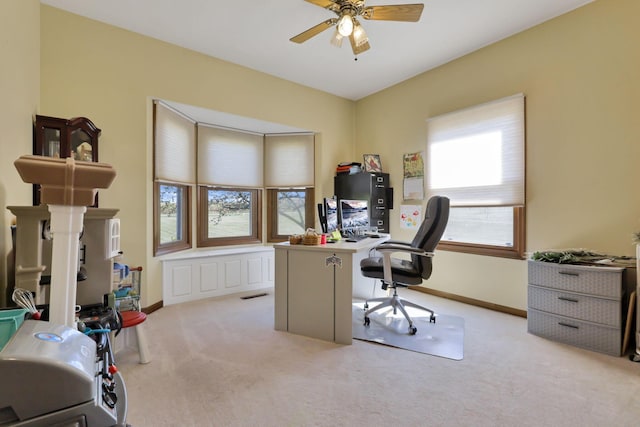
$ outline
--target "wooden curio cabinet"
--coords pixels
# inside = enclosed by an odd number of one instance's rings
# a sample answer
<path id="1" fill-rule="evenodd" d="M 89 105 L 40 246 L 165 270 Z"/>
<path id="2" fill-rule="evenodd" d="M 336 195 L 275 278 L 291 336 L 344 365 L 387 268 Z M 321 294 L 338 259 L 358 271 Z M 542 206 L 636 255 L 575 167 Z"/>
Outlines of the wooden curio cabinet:
<path id="1" fill-rule="evenodd" d="M 91 120 L 83 117 L 79 117 L 68 119 L 49 117 L 36 115 L 34 127 L 34 135 L 33 154 L 38 155 L 59 158 L 73 157 L 77 161 L 98 162 L 98 140 L 101 130 L 95 126 Z M 33 191 L 33 205 L 40 205 L 40 186 L 35 183 Z M 94 207 L 97 207 L 97 197 Z"/>

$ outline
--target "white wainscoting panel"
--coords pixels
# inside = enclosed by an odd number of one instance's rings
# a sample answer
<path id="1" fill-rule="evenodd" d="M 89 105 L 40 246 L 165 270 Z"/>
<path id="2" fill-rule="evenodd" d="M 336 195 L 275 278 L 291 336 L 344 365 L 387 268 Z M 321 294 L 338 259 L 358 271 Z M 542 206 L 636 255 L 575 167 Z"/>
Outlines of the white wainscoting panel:
<path id="1" fill-rule="evenodd" d="M 200 290 L 204 293 L 214 291 L 218 289 L 219 282 L 218 275 L 218 263 L 214 262 L 202 262 L 200 265 Z"/>
<path id="2" fill-rule="evenodd" d="M 224 264 L 224 268 L 225 274 L 224 283 L 226 288 L 234 288 L 238 287 L 242 284 L 241 273 L 241 260 L 236 258 L 227 260 Z M 243 260 L 245 265 L 247 260 L 243 258 Z"/>
<path id="3" fill-rule="evenodd" d="M 163 300 L 163 305 L 168 305 L 212 297 L 272 287 L 274 286 L 274 251 L 272 247 L 263 247 L 240 248 L 184 254 L 162 260 Z"/>
<path id="4" fill-rule="evenodd" d="M 192 278 L 192 270 L 190 265 L 178 264 L 171 271 L 171 293 L 178 297 L 187 295 L 191 294 L 191 289 L 193 281 Z"/>
<path id="5" fill-rule="evenodd" d="M 259 283 L 263 280 L 264 274 L 262 266 L 262 261 L 260 257 L 252 257 L 247 260 L 248 264 L 248 267 L 247 271 L 248 275 L 247 280 L 249 284 L 254 284 Z"/>

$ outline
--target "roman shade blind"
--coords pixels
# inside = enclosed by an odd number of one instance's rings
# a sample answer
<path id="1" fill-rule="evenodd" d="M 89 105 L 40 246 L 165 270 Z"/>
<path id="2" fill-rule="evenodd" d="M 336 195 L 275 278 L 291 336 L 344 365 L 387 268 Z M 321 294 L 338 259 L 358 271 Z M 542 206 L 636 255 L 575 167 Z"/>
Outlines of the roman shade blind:
<path id="1" fill-rule="evenodd" d="M 265 187 L 270 188 L 301 187 L 314 187 L 314 134 L 301 133 L 299 134 L 271 134 L 265 136 Z"/>
<path id="2" fill-rule="evenodd" d="M 198 185 L 257 188 L 263 186 L 263 135 L 259 134 L 216 127 L 202 124 L 198 124 Z"/>
<path id="3" fill-rule="evenodd" d="M 154 154 L 154 179 L 158 181 L 182 184 L 194 184 L 196 177 L 195 157 L 196 143 L 196 126 L 195 122 L 160 102 L 154 101 L 154 131 L 155 135 Z"/>
<path id="4" fill-rule="evenodd" d="M 449 197 L 452 206 L 512 206 L 525 205 L 525 149 L 524 94 L 517 95 L 431 118 L 427 121 L 428 127 L 428 151 L 427 192 L 429 196 L 440 195 Z"/>

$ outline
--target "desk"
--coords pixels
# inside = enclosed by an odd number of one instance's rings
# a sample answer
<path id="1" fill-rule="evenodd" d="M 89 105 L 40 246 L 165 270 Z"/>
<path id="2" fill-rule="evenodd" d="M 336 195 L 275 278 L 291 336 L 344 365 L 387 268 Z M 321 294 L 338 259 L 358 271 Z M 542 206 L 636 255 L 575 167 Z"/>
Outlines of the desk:
<path id="1" fill-rule="evenodd" d="M 357 242 L 347 242 L 343 240 L 335 243 L 315 246 L 291 245 L 287 242 L 274 245 L 275 253 L 275 329 L 343 344 L 352 344 L 352 302 L 354 296 L 365 299 L 381 295 L 383 291 L 374 292 L 374 280 L 361 276 L 360 269 L 360 260 L 367 257 L 371 248 L 389 239 L 387 234 L 378 238 L 367 238 Z"/>

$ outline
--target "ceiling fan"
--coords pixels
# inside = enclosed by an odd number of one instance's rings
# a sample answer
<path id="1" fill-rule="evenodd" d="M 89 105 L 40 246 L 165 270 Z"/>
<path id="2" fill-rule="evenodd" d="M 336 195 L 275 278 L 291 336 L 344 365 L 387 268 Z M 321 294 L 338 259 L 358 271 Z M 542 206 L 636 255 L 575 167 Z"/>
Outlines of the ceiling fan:
<path id="1" fill-rule="evenodd" d="M 336 30 L 330 43 L 341 47 L 343 37 L 348 37 L 354 54 L 357 55 L 370 49 L 368 38 L 357 17 L 361 17 L 366 20 L 380 20 L 395 21 L 416 22 L 420 19 L 424 4 L 407 4 L 372 6 L 365 6 L 365 0 L 304 0 L 333 12 L 339 17 L 329 19 L 291 38 L 291 42 L 302 43 L 335 25 Z"/>

